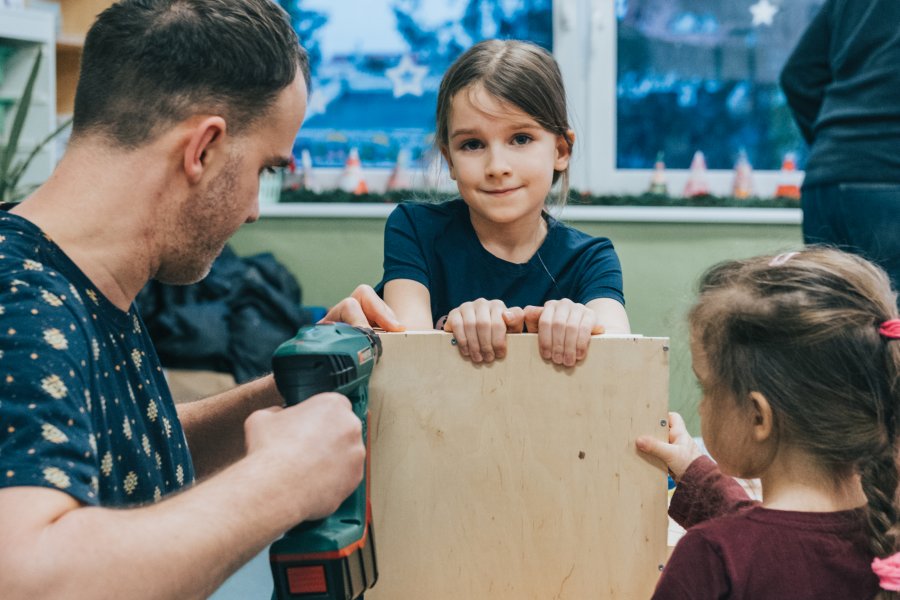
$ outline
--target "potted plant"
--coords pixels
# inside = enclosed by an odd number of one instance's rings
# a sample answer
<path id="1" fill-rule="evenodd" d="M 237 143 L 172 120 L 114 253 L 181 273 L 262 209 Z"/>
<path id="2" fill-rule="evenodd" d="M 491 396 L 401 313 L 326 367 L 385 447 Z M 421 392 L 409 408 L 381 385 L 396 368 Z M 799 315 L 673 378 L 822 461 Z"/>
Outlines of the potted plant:
<path id="1" fill-rule="evenodd" d="M 71 119 L 67 120 L 32 148 L 24 159 L 15 162 L 15 157 L 18 150 L 18 144 L 30 106 L 33 92 L 42 59 L 42 50 L 39 49 L 22 94 L 17 103 L 11 126 L 5 145 L 0 145 L 0 202 L 17 202 L 21 200 L 37 186 L 20 187 L 19 182 L 31 162 L 44 146 L 52 140 L 62 131 L 69 126 Z"/>

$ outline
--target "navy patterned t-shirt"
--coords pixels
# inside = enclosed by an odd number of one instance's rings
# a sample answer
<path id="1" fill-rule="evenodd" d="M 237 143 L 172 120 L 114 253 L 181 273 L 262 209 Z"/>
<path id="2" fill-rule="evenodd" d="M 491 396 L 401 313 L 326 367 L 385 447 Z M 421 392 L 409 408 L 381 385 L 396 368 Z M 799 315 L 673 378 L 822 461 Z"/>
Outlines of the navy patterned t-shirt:
<path id="1" fill-rule="evenodd" d="M 111 304 L 54 242 L 30 222 L 14 214 L 0 213 L 0 487 L 41 486 L 62 490 L 84 504 L 120 507 L 150 503 L 193 482 L 194 473 L 187 445 L 163 372 L 149 337 L 133 305 L 126 313 Z"/>

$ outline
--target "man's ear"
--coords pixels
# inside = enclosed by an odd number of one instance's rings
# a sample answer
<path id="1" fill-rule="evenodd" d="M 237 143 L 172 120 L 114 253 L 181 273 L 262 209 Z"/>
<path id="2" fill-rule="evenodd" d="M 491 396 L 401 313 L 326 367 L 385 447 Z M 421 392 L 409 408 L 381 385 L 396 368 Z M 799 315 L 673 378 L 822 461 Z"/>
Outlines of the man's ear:
<path id="1" fill-rule="evenodd" d="M 226 126 L 225 120 L 219 116 L 209 116 L 203 118 L 193 125 L 184 150 L 184 170 L 190 182 L 194 184 L 199 182 L 213 160 L 223 153 L 223 143 Z"/>
<path id="2" fill-rule="evenodd" d="M 554 170 L 560 172 L 565 171 L 568 166 L 575 140 L 575 135 L 574 131 L 570 129 L 563 135 L 557 136 L 556 151 L 556 159 L 554 165 Z"/>
<path id="3" fill-rule="evenodd" d="M 752 433 L 753 439 L 757 442 L 764 442 L 773 437 L 775 427 L 774 418 L 771 406 L 766 398 L 761 393 L 754 391 L 749 394 L 750 410 Z"/>
<path id="4" fill-rule="evenodd" d="M 440 150 L 441 154 L 448 165 L 450 178 L 455 181 L 456 180 L 456 176 L 454 167 L 450 158 L 448 149 L 445 147 L 441 147 Z"/>

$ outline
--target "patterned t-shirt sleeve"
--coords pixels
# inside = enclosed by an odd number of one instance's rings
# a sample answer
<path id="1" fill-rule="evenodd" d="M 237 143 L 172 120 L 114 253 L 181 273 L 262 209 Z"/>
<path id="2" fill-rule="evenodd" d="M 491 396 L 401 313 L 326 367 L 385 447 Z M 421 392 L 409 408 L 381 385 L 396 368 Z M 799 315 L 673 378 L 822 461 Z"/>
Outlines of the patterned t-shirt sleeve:
<path id="1" fill-rule="evenodd" d="M 410 279 L 429 287 L 429 280 L 428 269 L 420 240 L 413 219 L 413 210 L 409 206 L 400 204 L 388 217 L 385 228 L 384 243 L 384 275 L 376 290 L 381 294 L 385 284 L 389 281 L 397 279 Z"/>
<path id="2" fill-rule="evenodd" d="M 96 440 L 89 414 L 91 398 L 82 376 L 89 357 L 91 341 L 83 338 L 81 325 L 68 304 L 74 300 L 64 285 L 56 285 L 58 274 L 46 271 L 41 263 L 25 260 L 23 265 L 2 264 L 11 259 L 0 259 L 0 269 L 7 274 L 0 279 L 0 421 L 0 487 L 23 486 L 41 486 L 62 490 L 85 504 L 97 504 L 98 472 Z"/>

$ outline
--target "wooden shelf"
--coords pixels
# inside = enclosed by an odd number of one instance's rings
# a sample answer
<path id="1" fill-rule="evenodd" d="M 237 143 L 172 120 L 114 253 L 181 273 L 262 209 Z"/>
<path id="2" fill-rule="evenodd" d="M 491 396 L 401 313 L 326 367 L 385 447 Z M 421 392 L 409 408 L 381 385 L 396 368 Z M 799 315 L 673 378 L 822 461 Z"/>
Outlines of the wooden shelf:
<path id="1" fill-rule="evenodd" d="M 112 4 L 112 0 L 56 0 L 60 5 L 62 30 L 62 34 L 66 36 L 80 36 L 82 39 L 93 23 L 97 15 Z"/>
<path id="2" fill-rule="evenodd" d="M 63 34 L 58 34 L 56 41 L 56 46 L 57 52 L 71 52 L 80 53 L 84 45 L 84 35 L 70 34 Z"/>
<path id="3" fill-rule="evenodd" d="M 57 90 L 57 113 L 61 115 L 72 114 L 75 94 L 80 68 L 80 62 L 85 36 L 97 15 L 112 4 L 112 0 L 56 0 L 60 6 L 62 32 L 57 35 L 56 48 Z"/>

